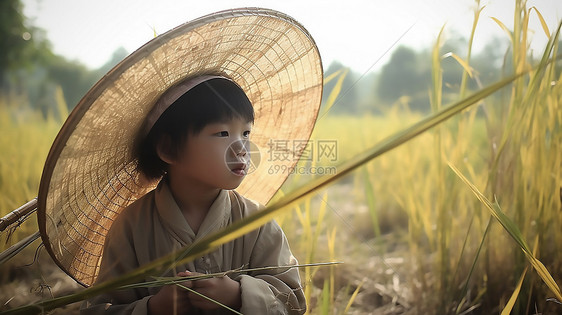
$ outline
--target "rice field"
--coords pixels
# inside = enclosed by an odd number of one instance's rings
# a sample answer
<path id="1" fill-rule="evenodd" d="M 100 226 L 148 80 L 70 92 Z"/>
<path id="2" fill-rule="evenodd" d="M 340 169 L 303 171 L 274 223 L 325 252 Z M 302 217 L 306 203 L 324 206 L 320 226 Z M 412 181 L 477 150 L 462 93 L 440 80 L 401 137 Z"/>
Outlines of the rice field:
<path id="1" fill-rule="evenodd" d="M 473 99 L 471 105 L 434 127 L 365 163 L 360 163 L 352 172 L 300 199 L 275 215 L 288 237 L 293 251 L 300 263 L 337 261 L 343 264 L 301 269 L 301 275 L 309 306 L 309 314 L 562 314 L 561 296 L 558 284 L 562 282 L 562 261 L 559 254 L 562 249 L 562 82 L 557 64 L 548 60 L 558 53 L 556 30 L 549 30 L 553 38 L 541 62 L 532 64 L 526 54 L 525 27 L 530 11 L 523 7 L 511 39 L 513 63 L 512 73 L 525 73 L 501 89 L 496 87 L 490 97 Z M 329 111 L 330 104 L 326 103 L 311 140 L 310 159 L 302 160 L 272 204 L 284 198 L 296 189 L 326 175 L 344 171 L 347 163 L 428 116 L 412 112 L 403 106 L 390 107 L 379 115 L 353 116 L 332 115 Z M 64 117 L 43 117 L 38 113 L 20 108 L 13 99 L 0 101 L 0 213 L 5 214 L 36 195 L 43 162 Z M 433 56 L 431 103 L 434 115 L 449 107 L 443 100 L 452 100 L 452 107 L 473 95 L 463 83 L 455 93 L 444 96 L 441 64 L 444 54 L 437 39 Z M 0 310 L 37 301 L 37 295 L 9 301 L 16 293 L 8 292 L 14 281 L 3 270 L 1 278 Z M 36 223 L 29 219 L 6 243 L 6 233 L 2 233 L 2 249 L 36 230 Z M 472 76 L 469 53 L 458 62 L 466 71 L 464 82 Z M 37 282 L 28 277 L 17 285 L 29 291 L 37 288 Z M 53 296 L 68 294 L 68 286 L 51 286 Z M 49 257 L 44 253 L 40 259 L 41 264 L 49 264 Z M 0 266 L 13 273 L 13 267 Z"/>

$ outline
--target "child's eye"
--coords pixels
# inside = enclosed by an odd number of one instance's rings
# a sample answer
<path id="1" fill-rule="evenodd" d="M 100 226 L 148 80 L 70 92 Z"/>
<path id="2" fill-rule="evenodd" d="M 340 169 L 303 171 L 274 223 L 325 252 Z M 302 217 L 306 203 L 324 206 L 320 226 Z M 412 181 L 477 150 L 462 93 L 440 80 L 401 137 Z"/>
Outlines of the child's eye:
<path id="1" fill-rule="evenodd" d="M 243 136 L 247 138 L 248 137 L 250 136 L 250 131 L 244 131 Z"/>
<path id="2" fill-rule="evenodd" d="M 221 131 L 215 134 L 216 135 L 220 137 L 228 137 L 229 135 L 228 131 Z"/>

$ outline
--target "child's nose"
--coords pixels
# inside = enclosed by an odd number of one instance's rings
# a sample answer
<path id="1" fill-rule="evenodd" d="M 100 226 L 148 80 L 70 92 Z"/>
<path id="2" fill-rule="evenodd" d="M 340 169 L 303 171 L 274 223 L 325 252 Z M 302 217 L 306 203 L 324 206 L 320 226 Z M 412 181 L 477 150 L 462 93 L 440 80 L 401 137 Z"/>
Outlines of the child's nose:
<path id="1" fill-rule="evenodd" d="M 248 152 L 249 141 L 247 140 L 240 140 L 236 141 L 230 146 L 232 153 L 236 156 L 241 157 L 245 156 Z"/>

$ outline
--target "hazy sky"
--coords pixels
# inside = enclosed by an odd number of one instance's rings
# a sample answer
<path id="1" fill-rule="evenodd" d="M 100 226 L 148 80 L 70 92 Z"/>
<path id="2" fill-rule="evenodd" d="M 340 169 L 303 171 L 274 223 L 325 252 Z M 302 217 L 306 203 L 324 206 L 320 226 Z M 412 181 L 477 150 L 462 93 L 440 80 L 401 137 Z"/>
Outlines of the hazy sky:
<path id="1" fill-rule="evenodd" d="M 299 0 L 210 0 L 204 1 L 170 0 L 23 0 L 25 14 L 35 26 L 45 29 L 56 53 L 81 62 L 92 68 L 103 65 L 119 46 L 131 52 L 153 38 L 154 30 L 159 34 L 194 18 L 224 9 L 242 7 L 261 7 L 279 10 L 291 16 L 304 25 L 316 40 L 326 67 L 332 60 L 337 60 L 362 73 L 370 69 L 376 69 L 384 64 L 392 52 L 387 52 L 395 43 L 409 46 L 416 49 L 429 46 L 433 44 L 442 26 L 446 25 L 446 36 L 469 36 L 472 25 L 473 11 L 477 3 L 472 0 L 322 0 L 315 1 Z M 508 37 L 490 17 L 497 17 L 510 28 L 513 24 L 514 0 L 490 0 L 480 2 L 485 5 L 476 34 L 475 49 L 481 48 L 494 35 L 506 38 Z M 562 16 L 562 0 L 528 0 L 527 7 L 536 6 L 547 22 L 552 33 Z M 530 27 L 534 31 L 533 46 L 537 51 L 544 47 L 546 38 L 535 12 L 531 12 Z"/>

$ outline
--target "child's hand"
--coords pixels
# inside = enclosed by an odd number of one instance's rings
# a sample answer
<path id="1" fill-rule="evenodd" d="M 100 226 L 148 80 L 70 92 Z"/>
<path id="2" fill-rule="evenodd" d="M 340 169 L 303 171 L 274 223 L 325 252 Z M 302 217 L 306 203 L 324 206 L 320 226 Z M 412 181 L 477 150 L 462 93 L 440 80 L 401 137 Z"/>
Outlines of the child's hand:
<path id="1" fill-rule="evenodd" d="M 192 308 L 188 295 L 188 291 L 176 285 L 166 285 L 156 294 L 149 299 L 148 304 L 148 311 L 149 315 L 188 314 Z M 191 281 L 187 281 L 180 284 L 188 287 L 191 286 Z"/>
<path id="2" fill-rule="evenodd" d="M 227 276 L 223 277 L 219 277 L 201 280 L 189 281 L 192 283 L 186 286 L 205 296 L 237 310 L 241 307 L 241 298 L 240 283 Z M 220 308 L 221 306 L 198 295 L 190 291 L 188 295 L 191 305 L 198 308 L 207 310 Z M 192 276 L 201 275 L 200 273 L 185 271 L 187 272 L 180 272 L 177 276 Z"/>

